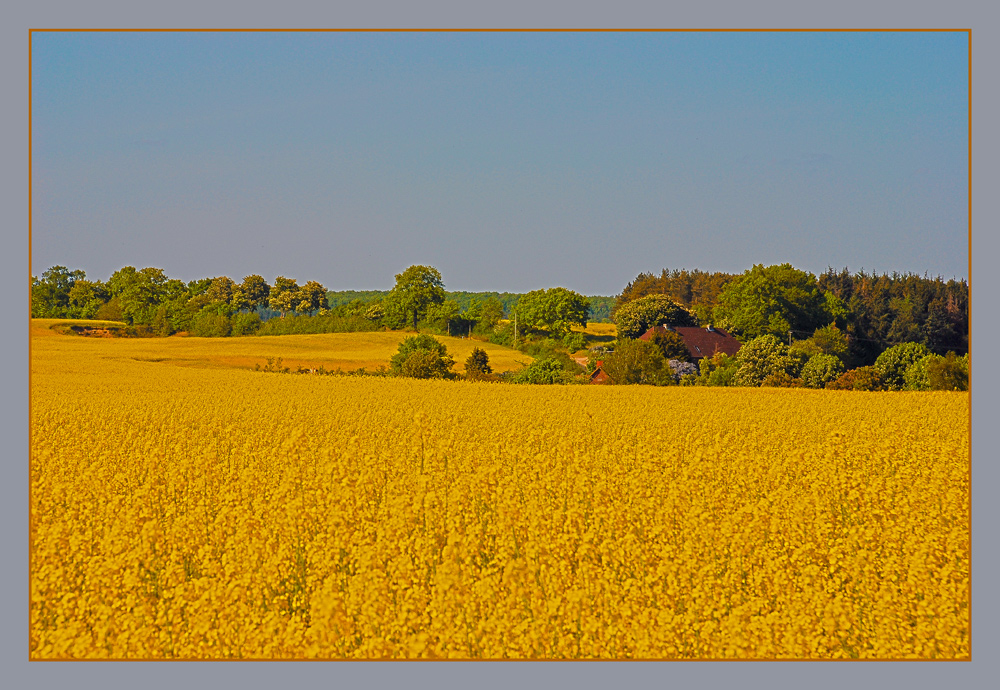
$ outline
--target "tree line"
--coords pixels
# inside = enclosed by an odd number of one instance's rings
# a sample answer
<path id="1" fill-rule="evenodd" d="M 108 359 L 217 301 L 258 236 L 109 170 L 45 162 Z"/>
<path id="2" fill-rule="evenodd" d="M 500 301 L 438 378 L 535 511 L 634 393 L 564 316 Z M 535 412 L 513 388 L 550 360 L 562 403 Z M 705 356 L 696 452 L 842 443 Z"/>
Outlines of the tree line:
<path id="1" fill-rule="evenodd" d="M 417 327 L 405 306 L 407 290 L 398 284 L 390 291 L 331 291 L 315 280 L 300 285 L 296 279 L 278 276 L 272 285 L 259 275 L 246 275 L 240 283 L 226 276 L 184 282 L 169 278 L 162 269 L 125 267 L 115 272 L 108 281 L 88 280 L 85 272 L 55 265 L 31 281 L 31 315 L 35 318 L 95 319 L 124 322 L 134 334 L 163 336 L 181 332 L 204 336 L 359 331 L 386 328 Z M 512 316 L 519 307 L 526 313 L 537 312 L 538 290 L 531 293 L 449 292 L 442 290 L 416 312 L 425 327 L 456 334 L 489 334 L 499 321 Z M 610 321 L 614 297 L 587 297 L 572 293 L 587 310 L 587 319 Z"/>
<path id="2" fill-rule="evenodd" d="M 969 350 L 969 287 L 967 281 L 896 273 L 878 275 L 861 270 L 855 273 L 830 268 L 819 277 L 786 264 L 768 266 L 756 265 L 742 274 L 708 273 L 697 270 L 663 270 L 659 276 L 641 272 L 616 298 L 615 323 L 623 321 L 630 313 L 629 304 L 649 295 L 663 295 L 689 312 L 698 324 L 714 324 L 745 341 L 768 333 L 786 342 L 807 339 L 819 328 L 834 325 L 846 335 L 848 363 L 854 366 L 871 365 L 885 349 L 906 342 L 922 343 L 932 353 L 944 355 L 950 350 L 963 355 Z"/>
<path id="3" fill-rule="evenodd" d="M 966 390 L 968 385 L 968 284 L 964 281 L 932 279 L 911 274 L 876 275 L 830 270 L 818 277 L 785 264 L 770 266 L 757 265 L 740 275 L 665 270 L 658 276 L 642 273 L 619 294 L 614 313 L 619 339 L 601 367 L 613 383 L 803 387 L 861 390 Z M 636 340 L 653 326 L 680 327 L 712 324 L 731 333 L 743 344 L 735 356 L 720 354 L 700 360 L 698 367 L 686 362 L 686 349 L 676 332 L 656 333 L 648 342 Z"/>

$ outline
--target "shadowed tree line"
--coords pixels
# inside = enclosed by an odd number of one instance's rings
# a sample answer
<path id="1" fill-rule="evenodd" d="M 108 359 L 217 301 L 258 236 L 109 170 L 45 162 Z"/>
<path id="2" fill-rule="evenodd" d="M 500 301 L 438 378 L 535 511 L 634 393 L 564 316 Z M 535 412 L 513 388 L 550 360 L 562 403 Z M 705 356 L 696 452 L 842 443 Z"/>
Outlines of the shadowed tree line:
<path id="1" fill-rule="evenodd" d="M 637 308 L 627 306 L 651 295 L 663 295 L 687 310 L 700 325 L 715 324 L 744 341 L 769 334 L 787 343 L 813 338 L 816 330 L 833 325 L 845 334 L 847 343 L 846 361 L 853 366 L 871 365 L 882 352 L 895 345 L 910 342 L 923 344 L 930 353 L 945 355 L 949 350 L 963 355 L 968 352 L 969 314 L 969 287 L 967 281 L 898 273 L 882 274 L 829 269 L 818 277 L 785 264 L 766 267 L 758 264 L 742 274 L 664 269 L 660 275 L 641 273 L 616 298 L 615 322 L 625 321 Z"/>

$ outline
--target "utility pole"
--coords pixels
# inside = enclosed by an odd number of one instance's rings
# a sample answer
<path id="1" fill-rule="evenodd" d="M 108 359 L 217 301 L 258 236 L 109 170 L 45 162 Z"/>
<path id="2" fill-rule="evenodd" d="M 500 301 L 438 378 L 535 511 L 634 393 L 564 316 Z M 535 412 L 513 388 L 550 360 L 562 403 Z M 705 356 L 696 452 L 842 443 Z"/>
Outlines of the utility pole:
<path id="1" fill-rule="evenodd" d="M 788 333 L 789 343 L 788 341 L 789 348 L 792 344 L 792 330 L 789 330 Z"/>
<path id="2" fill-rule="evenodd" d="M 514 315 L 514 345 L 516 348 L 517 334 L 517 315 L 515 310 Z"/>

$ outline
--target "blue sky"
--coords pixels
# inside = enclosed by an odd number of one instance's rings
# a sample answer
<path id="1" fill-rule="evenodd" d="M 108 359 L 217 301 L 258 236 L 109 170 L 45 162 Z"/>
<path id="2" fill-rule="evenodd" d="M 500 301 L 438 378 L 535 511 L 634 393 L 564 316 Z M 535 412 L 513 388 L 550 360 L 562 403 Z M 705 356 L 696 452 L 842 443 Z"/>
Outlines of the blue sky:
<path id="1" fill-rule="evenodd" d="M 388 289 L 395 274 L 415 263 L 437 266 L 448 289 L 514 291 L 563 286 L 588 294 L 615 295 L 641 271 L 680 268 L 740 272 L 755 264 L 789 263 L 818 274 L 828 267 L 968 276 L 968 34 L 955 32 L 192 33 L 34 33 L 32 38 L 32 264 L 35 275 L 58 263 L 103 280 L 122 265 L 155 266 L 180 279 L 255 273 L 319 281 L 331 289 Z"/>

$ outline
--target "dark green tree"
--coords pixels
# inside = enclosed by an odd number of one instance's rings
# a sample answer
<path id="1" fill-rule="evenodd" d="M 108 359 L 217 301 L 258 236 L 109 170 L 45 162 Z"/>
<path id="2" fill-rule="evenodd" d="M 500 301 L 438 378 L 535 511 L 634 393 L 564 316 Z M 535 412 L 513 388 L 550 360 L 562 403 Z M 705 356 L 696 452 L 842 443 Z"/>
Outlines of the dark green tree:
<path id="1" fill-rule="evenodd" d="M 67 310 L 69 306 L 70 292 L 76 283 L 85 279 L 86 275 L 82 270 L 70 270 L 63 266 L 54 266 L 43 272 L 41 280 L 32 276 L 31 297 L 31 315 L 35 318 L 59 318 L 67 316 Z"/>
<path id="2" fill-rule="evenodd" d="M 736 335 L 749 339 L 765 335 L 772 335 L 782 339 L 787 338 L 789 331 L 810 332 L 833 319 L 827 309 L 827 300 L 821 291 L 813 274 L 798 270 L 786 263 L 767 267 L 756 265 L 726 287 L 719 296 L 718 304 L 712 313 L 718 325 L 733 331 Z"/>
<path id="3" fill-rule="evenodd" d="M 267 306 L 270 292 L 270 286 L 261 275 L 252 274 L 244 277 L 242 282 L 239 287 L 239 293 L 244 304 L 240 304 L 240 308 L 255 309 L 259 307 Z"/>
<path id="4" fill-rule="evenodd" d="M 476 347 L 472 352 L 465 362 L 465 367 L 466 377 L 471 380 L 481 380 L 487 378 L 492 372 L 487 354 L 483 349 Z"/>
<path id="5" fill-rule="evenodd" d="M 585 296 L 562 287 L 531 291 L 522 296 L 518 302 L 516 309 L 519 322 L 526 329 L 547 329 L 553 337 L 561 337 L 571 330 L 572 325 L 586 327 L 589 314 L 589 301 Z"/>
<path id="6" fill-rule="evenodd" d="M 717 353 L 710 358 L 706 356 L 699 361 L 699 375 L 695 383 L 696 385 L 715 386 L 731 386 L 736 385 L 734 381 L 739 368 L 739 363 L 736 358 L 723 353 Z"/>
<path id="7" fill-rule="evenodd" d="M 418 319 L 424 316 L 431 305 L 442 303 L 445 299 L 443 282 L 440 272 L 432 267 L 413 265 L 395 276 L 396 283 L 383 302 L 384 313 L 397 323 L 411 321 L 414 331 L 417 331 Z"/>
<path id="8" fill-rule="evenodd" d="M 309 313 L 320 309 L 324 309 L 328 306 L 326 290 L 321 284 L 316 281 L 307 281 L 304 285 L 297 290 L 293 298 L 295 311 L 301 313 Z"/>

